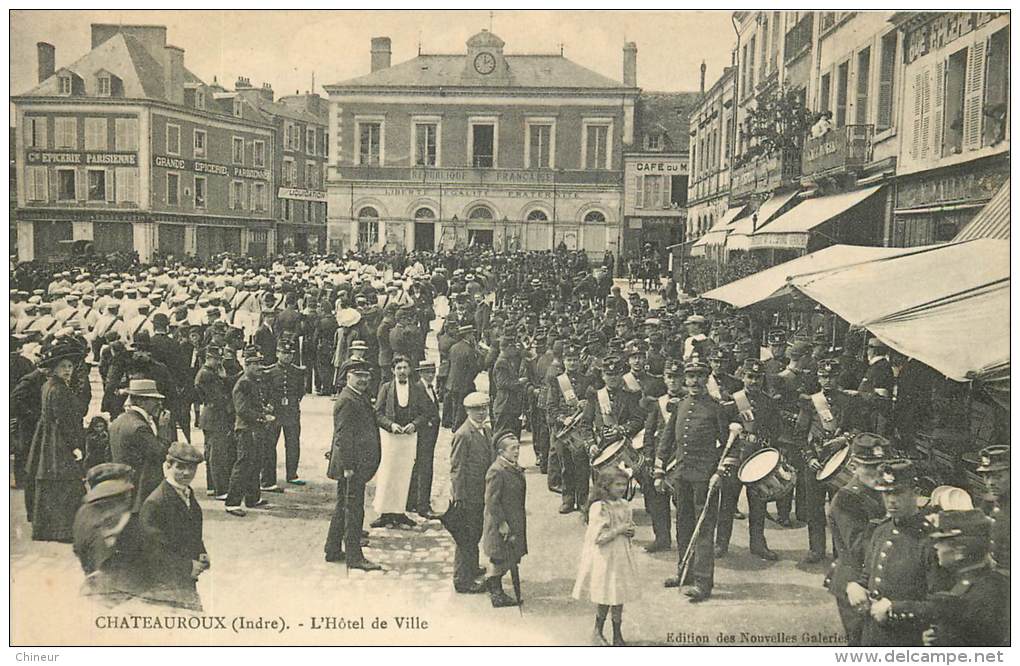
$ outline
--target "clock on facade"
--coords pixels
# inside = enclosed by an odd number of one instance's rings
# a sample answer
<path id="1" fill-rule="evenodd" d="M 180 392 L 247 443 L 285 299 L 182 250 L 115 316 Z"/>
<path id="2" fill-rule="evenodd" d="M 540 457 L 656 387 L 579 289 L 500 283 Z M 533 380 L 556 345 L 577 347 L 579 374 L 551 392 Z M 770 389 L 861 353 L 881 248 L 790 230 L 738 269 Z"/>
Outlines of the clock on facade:
<path id="1" fill-rule="evenodd" d="M 491 53 L 485 52 L 481 52 L 474 58 L 474 66 L 477 72 L 484 75 L 490 74 L 494 71 L 496 62 L 494 57 Z"/>

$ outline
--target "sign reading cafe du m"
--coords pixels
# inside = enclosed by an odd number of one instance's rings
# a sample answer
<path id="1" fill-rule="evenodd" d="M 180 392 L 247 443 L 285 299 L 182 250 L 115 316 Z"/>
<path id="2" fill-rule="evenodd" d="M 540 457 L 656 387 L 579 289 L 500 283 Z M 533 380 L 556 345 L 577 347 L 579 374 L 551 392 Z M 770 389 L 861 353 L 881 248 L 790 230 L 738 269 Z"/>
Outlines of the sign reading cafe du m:
<path id="1" fill-rule="evenodd" d="M 268 169 L 231 166 L 181 158 L 157 155 L 154 159 L 154 165 L 163 168 L 209 174 L 268 181 L 271 177 Z"/>
<path id="2" fill-rule="evenodd" d="M 50 151 L 29 151 L 26 155 L 27 164 L 82 165 L 111 166 L 138 166 L 137 153 L 62 152 Z"/>

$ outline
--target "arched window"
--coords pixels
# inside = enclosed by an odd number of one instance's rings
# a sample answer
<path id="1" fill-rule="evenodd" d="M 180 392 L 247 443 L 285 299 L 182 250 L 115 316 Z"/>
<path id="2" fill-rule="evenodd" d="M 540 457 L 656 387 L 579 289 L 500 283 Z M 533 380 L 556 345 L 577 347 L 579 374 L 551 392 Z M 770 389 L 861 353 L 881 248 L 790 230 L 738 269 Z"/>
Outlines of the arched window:
<path id="1" fill-rule="evenodd" d="M 534 209 L 527 214 L 526 220 L 529 222 L 543 222 L 548 221 L 548 217 L 545 212 L 539 209 Z"/>
<path id="2" fill-rule="evenodd" d="M 435 219 L 435 214 L 430 208 L 423 207 L 416 210 L 414 214 L 415 220 L 430 220 Z"/>
<path id="3" fill-rule="evenodd" d="M 379 242 L 379 226 L 378 222 L 379 216 L 378 212 L 374 207 L 367 206 L 360 209 L 358 216 L 358 243 L 359 247 L 366 248 L 373 246 Z"/>
<path id="4" fill-rule="evenodd" d="M 605 223 L 606 219 L 604 214 L 598 211 L 591 211 L 585 215 L 584 220 L 585 223 Z"/>
<path id="5" fill-rule="evenodd" d="M 494 215 L 491 209 L 483 205 L 479 205 L 469 211 L 467 218 L 470 220 L 490 220 L 494 219 Z"/>

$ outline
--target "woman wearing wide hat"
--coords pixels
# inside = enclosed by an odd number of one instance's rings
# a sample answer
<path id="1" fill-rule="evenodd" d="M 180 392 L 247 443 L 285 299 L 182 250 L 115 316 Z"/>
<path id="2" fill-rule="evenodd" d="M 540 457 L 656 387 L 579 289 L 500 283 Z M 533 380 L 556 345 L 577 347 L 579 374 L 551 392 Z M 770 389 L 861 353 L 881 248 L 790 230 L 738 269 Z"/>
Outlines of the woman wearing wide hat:
<path id="1" fill-rule="evenodd" d="M 40 366 L 50 374 L 42 389 L 40 418 L 35 431 L 27 465 L 30 482 L 25 497 L 33 527 L 32 539 L 71 543 L 74 517 L 84 495 L 83 472 L 84 434 L 82 416 L 88 406 L 79 404 L 82 397 L 70 387 L 76 367 L 82 362 L 88 349 L 75 339 L 56 339 L 43 352 Z"/>

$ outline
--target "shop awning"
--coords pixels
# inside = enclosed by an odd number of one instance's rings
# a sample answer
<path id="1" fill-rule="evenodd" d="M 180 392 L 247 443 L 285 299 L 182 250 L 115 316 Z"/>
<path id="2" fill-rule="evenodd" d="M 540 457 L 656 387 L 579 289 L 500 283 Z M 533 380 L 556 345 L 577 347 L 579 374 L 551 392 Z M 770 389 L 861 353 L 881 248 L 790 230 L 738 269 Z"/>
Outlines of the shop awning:
<path id="1" fill-rule="evenodd" d="M 866 328 L 892 348 L 933 368 L 951 379 L 959 381 L 978 380 L 1000 396 L 1009 391 L 1010 344 L 1009 298 L 1010 282 L 1009 241 L 978 239 L 926 248 L 903 256 L 882 258 L 865 263 L 792 278 L 790 285 L 852 324 Z"/>
<path id="2" fill-rule="evenodd" d="M 881 189 L 881 185 L 868 188 L 805 200 L 763 228 L 753 233 L 750 240 L 750 249 L 767 248 L 790 248 L 803 249 L 807 246 L 811 230 L 858 205 Z"/>
<path id="3" fill-rule="evenodd" d="M 993 197 L 977 215 L 959 232 L 953 241 L 964 241 L 979 238 L 987 238 L 1005 240 L 1010 240 L 1010 180 L 1008 177 Z"/>
<path id="4" fill-rule="evenodd" d="M 806 274 L 811 274 L 835 268 L 918 251 L 920 248 L 893 248 L 847 245 L 834 245 L 778 265 L 704 293 L 702 297 L 724 302 L 739 308 L 762 304 L 767 301 L 789 295 L 788 278 Z"/>
<path id="5" fill-rule="evenodd" d="M 779 210 L 798 194 L 797 190 L 781 193 L 775 193 L 759 207 L 755 215 L 750 215 L 737 220 L 733 224 L 730 232 L 725 241 L 727 251 L 746 251 L 750 249 L 750 236 L 756 231 L 768 224 Z"/>
<path id="6" fill-rule="evenodd" d="M 728 234 L 732 229 L 733 222 L 746 207 L 739 207 L 729 208 L 717 222 L 700 238 L 694 243 L 693 248 L 697 248 L 709 245 L 723 245 Z"/>

